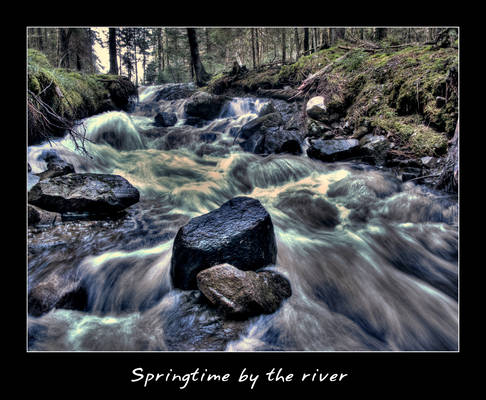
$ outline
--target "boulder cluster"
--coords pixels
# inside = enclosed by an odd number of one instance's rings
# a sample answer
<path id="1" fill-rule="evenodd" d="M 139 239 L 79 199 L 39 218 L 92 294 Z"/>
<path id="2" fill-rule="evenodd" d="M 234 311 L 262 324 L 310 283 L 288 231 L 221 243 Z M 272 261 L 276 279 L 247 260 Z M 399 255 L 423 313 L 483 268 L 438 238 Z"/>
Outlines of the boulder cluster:
<path id="1" fill-rule="evenodd" d="M 225 315 L 234 318 L 241 318 L 266 313 L 272 313 L 278 309 L 282 301 L 292 295 L 289 281 L 280 274 L 272 270 L 262 270 L 264 267 L 275 264 L 277 252 L 274 230 L 270 216 L 258 200 L 247 197 L 235 197 L 209 213 L 192 219 L 178 231 L 174 243 L 171 264 L 171 274 L 173 286 L 178 289 L 187 290 L 199 289 L 208 301 Z"/>

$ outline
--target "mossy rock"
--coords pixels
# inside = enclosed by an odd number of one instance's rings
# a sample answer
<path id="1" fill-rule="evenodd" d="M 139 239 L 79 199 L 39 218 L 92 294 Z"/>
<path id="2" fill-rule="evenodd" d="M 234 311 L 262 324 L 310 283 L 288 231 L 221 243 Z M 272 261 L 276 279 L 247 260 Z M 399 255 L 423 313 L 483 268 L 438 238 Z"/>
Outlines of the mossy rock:
<path id="1" fill-rule="evenodd" d="M 57 128 L 55 123 L 46 125 L 39 113 L 43 111 L 38 99 L 52 109 L 59 117 L 71 122 L 106 110 L 106 102 L 111 99 L 116 108 L 127 110 L 129 98 L 137 94 L 136 87 L 124 76 L 88 74 L 78 71 L 52 67 L 45 56 L 37 50 L 28 49 L 28 88 L 30 92 L 28 96 L 29 107 L 33 107 L 29 112 L 29 143 L 33 144 L 42 140 L 46 135 L 59 136 L 64 135 L 64 129 Z M 52 122 L 52 117 L 46 116 L 48 120 Z"/>

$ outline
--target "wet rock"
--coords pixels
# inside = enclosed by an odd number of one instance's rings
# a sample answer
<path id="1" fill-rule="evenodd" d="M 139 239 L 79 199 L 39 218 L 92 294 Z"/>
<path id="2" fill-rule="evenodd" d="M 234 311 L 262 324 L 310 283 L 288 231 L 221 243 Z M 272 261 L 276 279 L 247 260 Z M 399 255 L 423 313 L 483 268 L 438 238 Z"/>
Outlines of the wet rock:
<path id="1" fill-rule="evenodd" d="M 28 225 L 34 225 L 40 221 L 40 215 L 37 209 L 30 205 L 28 205 Z"/>
<path id="2" fill-rule="evenodd" d="M 117 76 L 116 79 L 111 79 L 104 81 L 102 81 L 106 88 L 109 92 L 111 101 L 109 106 L 103 105 L 103 109 L 109 109 L 112 103 L 117 109 L 129 112 L 133 108 L 135 104 L 133 100 L 138 96 L 137 88 L 127 77 L 123 76 Z"/>
<path id="3" fill-rule="evenodd" d="M 332 229 L 340 223 L 339 211 L 336 206 L 330 203 L 323 198 L 315 196 L 313 192 L 306 190 L 300 190 L 295 192 L 284 192 L 279 195 L 276 207 L 291 218 L 293 220 L 298 221 L 304 226 L 320 230 L 325 229 Z"/>
<path id="4" fill-rule="evenodd" d="M 28 207 L 28 225 L 53 225 L 57 222 L 61 222 L 62 218 L 61 214 L 44 210 L 29 204 Z"/>
<path id="5" fill-rule="evenodd" d="M 237 268 L 244 270 L 256 270 L 270 264 L 275 263 L 277 250 L 272 220 L 268 213 L 258 200 L 247 197 L 236 197 L 226 202 L 219 208 L 208 213 L 192 219 L 186 225 L 179 229 L 174 241 L 171 263 L 171 276 L 174 287 L 182 289 L 197 289 L 196 276 L 200 271 L 222 263 L 230 263 Z"/>
<path id="6" fill-rule="evenodd" d="M 238 136 L 242 139 L 247 139 L 256 133 L 265 134 L 268 129 L 273 128 L 279 127 L 283 122 L 281 115 L 277 112 L 273 112 L 265 115 L 261 117 L 256 118 L 250 121 L 241 128 Z"/>
<path id="7" fill-rule="evenodd" d="M 235 318 L 252 316 L 262 314 L 269 314 L 274 312 L 279 308 L 282 301 L 291 296 L 291 287 L 289 281 L 281 275 L 273 271 L 263 271 L 259 272 L 249 271 L 244 271 L 226 263 L 226 264 L 217 265 L 202 271 L 197 274 L 197 285 L 199 289 L 209 301 L 226 315 Z"/>
<path id="8" fill-rule="evenodd" d="M 75 172 L 74 166 L 59 158 L 53 158 L 47 160 L 47 170 L 41 173 L 37 174 L 41 180 L 49 179 L 54 177 L 66 175 Z"/>
<path id="9" fill-rule="evenodd" d="M 154 100 L 157 102 L 161 100 L 176 100 L 189 97 L 193 95 L 196 91 L 195 87 L 193 83 L 183 83 L 179 84 L 171 84 L 167 86 L 158 91 L 156 96 Z"/>
<path id="10" fill-rule="evenodd" d="M 359 154 L 359 141 L 355 139 L 333 139 L 329 140 L 317 139 L 312 141 L 310 146 L 307 150 L 307 153 L 310 158 L 314 158 L 326 162 L 330 162 L 347 159 L 351 158 Z"/>
<path id="11" fill-rule="evenodd" d="M 229 342 L 237 340 L 244 332 L 248 328 L 249 321 L 241 319 L 238 320 L 226 318 L 221 312 L 216 309 L 198 289 L 194 290 L 179 292 L 174 295 L 174 300 L 169 310 L 165 311 L 163 316 L 159 318 L 162 323 L 162 328 L 165 334 L 165 342 L 169 350 L 174 351 L 224 351 Z"/>
<path id="12" fill-rule="evenodd" d="M 87 308 L 88 298 L 86 290 L 80 285 L 79 281 L 74 280 L 69 276 L 65 276 L 59 273 L 52 273 L 47 279 L 43 280 L 30 290 L 28 296 L 28 311 L 31 316 L 39 316 L 55 308 L 73 309 L 82 311 Z"/>
<path id="13" fill-rule="evenodd" d="M 358 139 L 358 140 L 362 138 L 369 133 L 369 129 L 367 126 L 361 125 L 354 130 L 352 136 L 350 136 L 354 139 Z"/>
<path id="14" fill-rule="evenodd" d="M 252 152 L 256 154 L 276 154 L 285 153 L 298 155 L 302 153 L 301 142 L 303 141 L 297 131 L 289 131 L 274 129 L 276 130 L 268 130 L 263 134 L 254 135 L 244 142 L 240 143 L 240 146 L 246 151 Z"/>
<path id="15" fill-rule="evenodd" d="M 175 113 L 165 112 L 158 112 L 154 118 L 155 122 L 154 125 L 160 127 L 167 127 L 174 126 L 177 122 L 177 117 Z"/>
<path id="16" fill-rule="evenodd" d="M 198 92 L 189 99 L 185 106 L 185 114 L 190 117 L 195 117 L 200 118 L 206 120 L 210 120 L 217 117 L 221 111 L 222 107 L 226 100 L 225 96 L 214 95 L 204 92 Z"/>
<path id="17" fill-rule="evenodd" d="M 120 211 L 139 201 L 140 195 L 137 189 L 130 184 L 127 180 L 122 177 L 117 175 L 86 173 L 85 174 L 75 173 L 47 179 L 39 182 L 33 186 L 29 192 L 28 199 L 29 203 L 48 211 L 58 212 L 62 214 L 71 213 L 107 214 Z"/>
<path id="18" fill-rule="evenodd" d="M 420 168 L 406 167 L 401 170 L 400 173 L 402 181 L 405 182 L 419 177 L 423 174 L 422 173 Z"/>
<path id="19" fill-rule="evenodd" d="M 322 136 L 328 132 L 330 132 L 332 128 L 328 125 L 324 123 L 318 121 L 311 118 L 308 118 L 307 123 L 307 136 L 321 137 Z"/>
<path id="20" fill-rule="evenodd" d="M 390 144 L 386 137 L 382 136 L 366 135 L 360 141 L 361 151 L 363 155 L 367 157 L 369 162 L 376 165 L 385 165 L 389 157 Z"/>
<path id="21" fill-rule="evenodd" d="M 273 113 L 277 111 L 272 101 L 270 101 L 264 105 L 258 115 L 258 117 L 260 117 Z"/>

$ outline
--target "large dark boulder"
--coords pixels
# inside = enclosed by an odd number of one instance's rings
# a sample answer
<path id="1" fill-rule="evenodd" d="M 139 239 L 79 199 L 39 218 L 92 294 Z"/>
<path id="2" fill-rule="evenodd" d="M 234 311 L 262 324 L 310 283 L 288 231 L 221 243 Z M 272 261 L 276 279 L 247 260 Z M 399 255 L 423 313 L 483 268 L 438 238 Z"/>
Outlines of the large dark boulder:
<path id="1" fill-rule="evenodd" d="M 326 162 L 330 162 L 348 159 L 358 155 L 360 151 L 359 141 L 355 139 L 334 139 L 328 140 L 318 139 L 312 141 L 310 146 L 307 150 L 307 153 L 310 158 L 314 158 Z"/>
<path id="2" fill-rule="evenodd" d="M 165 112 L 161 112 L 157 113 L 154 118 L 154 125 L 158 127 L 167 127 L 174 126 L 177 122 L 177 117 L 175 113 Z"/>
<path id="3" fill-rule="evenodd" d="M 244 270 L 256 270 L 270 264 L 274 264 L 276 260 L 277 250 L 272 220 L 268 213 L 258 200 L 247 197 L 236 197 L 226 202 L 219 208 L 208 213 L 192 219 L 186 225 L 179 229 L 174 241 L 171 263 L 171 276 L 174 287 L 182 289 L 197 289 L 196 276 L 200 271 L 222 263 L 230 263 L 237 268 Z"/>
<path id="4" fill-rule="evenodd" d="M 186 116 L 200 118 L 200 119 L 209 120 L 216 118 L 220 113 L 223 106 L 226 100 L 225 96 L 214 95 L 204 92 L 198 92 L 189 99 L 185 106 L 185 112 Z"/>
<path id="5" fill-rule="evenodd" d="M 138 202 L 140 197 L 139 191 L 134 187 L 124 178 L 117 175 L 86 173 L 82 174 L 78 173 L 73 173 L 66 175 L 47 179 L 40 181 L 31 188 L 28 195 L 28 202 L 43 209 L 63 214 L 68 213 L 79 213 L 102 214 L 118 212 Z"/>
<path id="6" fill-rule="evenodd" d="M 241 270 L 229 264 L 222 264 L 203 270 L 197 274 L 197 284 L 199 289 L 209 301 L 227 316 L 235 318 L 247 317 L 262 314 L 270 314 L 277 310 L 284 299 L 291 296 L 291 285 L 285 277 L 273 271 L 264 271 L 258 272 Z"/>

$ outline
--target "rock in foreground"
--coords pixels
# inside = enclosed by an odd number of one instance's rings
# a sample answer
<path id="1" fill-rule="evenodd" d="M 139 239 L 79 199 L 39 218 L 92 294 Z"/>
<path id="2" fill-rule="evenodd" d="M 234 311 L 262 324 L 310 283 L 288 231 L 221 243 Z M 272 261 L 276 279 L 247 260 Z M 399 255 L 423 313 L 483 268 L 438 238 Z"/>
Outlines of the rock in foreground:
<path id="1" fill-rule="evenodd" d="M 284 299 L 291 296 L 291 287 L 289 281 L 281 275 L 273 271 L 263 271 L 259 272 L 249 271 L 243 271 L 228 264 L 221 264 L 199 272 L 197 276 L 197 284 L 199 289 L 209 301 L 224 313 L 225 315 L 237 318 L 242 317 L 273 313 L 277 310 Z"/>
<path id="2" fill-rule="evenodd" d="M 43 180 L 33 186 L 28 195 L 28 202 L 45 210 L 63 214 L 70 213 L 107 214 L 120 211 L 138 202 L 140 197 L 139 191 L 121 176 L 108 174 L 80 173 L 74 173 Z"/>
<path id="3" fill-rule="evenodd" d="M 222 263 L 231 263 L 234 267 L 244 270 L 256 270 L 270 264 L 275 264 L 277 252 L 275 237 L 271 217 L 258 200 L 247 197 L 236 197 L 225 203 L 219 208 L 209 213 L 192 219 L 178 231 L 174 243 L 171 264 L 171 276 L 174 287 L 182 289 L 197 289 L 196 276 L 200 271 Z"/>

